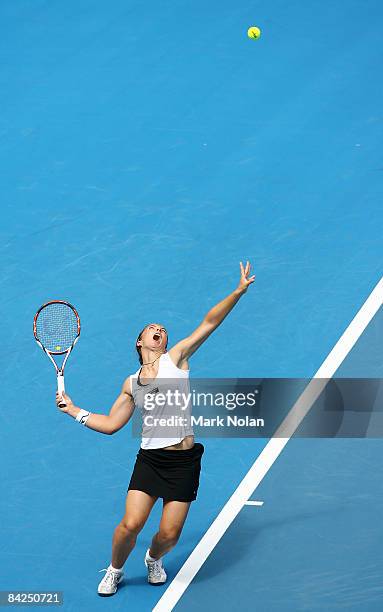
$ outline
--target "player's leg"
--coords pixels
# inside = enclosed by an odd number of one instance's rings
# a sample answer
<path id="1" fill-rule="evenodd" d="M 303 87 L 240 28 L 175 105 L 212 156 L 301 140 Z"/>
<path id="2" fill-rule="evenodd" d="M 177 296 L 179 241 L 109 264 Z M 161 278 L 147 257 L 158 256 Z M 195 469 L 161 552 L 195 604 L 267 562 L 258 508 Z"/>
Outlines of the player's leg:
<path id="1" fill-rule="evenodd" d="M 178 541 L 190 507 L 190 502 L 169 501 L 164 503 L 159 529 L 152 540 L 151 545 L 146 554 L 145 561 L 148 571 L 148 583 L 156 585 L 163 584 L 167 579 L 166 573 L 162 565 L 162 561 L 161 557 L 172 549 Z"/>
<path id="2" fill-rule="evenodd" d="M 163 503 L 163 510 L 158 531 L 153 538 L 149 551 L 150 556 L 155 559 L 157 559 L 161 557 L 172 549 L 178 541 L 190 507 L 190 502 L 169 501 Z"/>
<path id="3" fill-rule="evenodd" d="M 117 526 L 114 533 L 112 547 L 112 562 L 106 570 L 106 574 L 98 585 L 98 594 L 102 596 L 110 596 L 115 594 L 118 587 L 118 583 L 122 580 L 123 574 L 122 568 L 129 554 L 134 547 L 138 534 L 143 527 L 157 498 L 138 490 L 129 490 L 127 496 L 125 514 L 121 521 Z"/>
<path id="4" fill-rule="evenodd" d="M 114 568 L 121 569 L 131 551 L 134 547 L 138 533 L 141 531 L 157 498 L 153 497 L 142 491 L 134 490 L 129 490 L 127 495 L 126 502 L 125 514 L 121 521 L 117 526 L 114 533 L 112 547 L 112 565 Z"/>

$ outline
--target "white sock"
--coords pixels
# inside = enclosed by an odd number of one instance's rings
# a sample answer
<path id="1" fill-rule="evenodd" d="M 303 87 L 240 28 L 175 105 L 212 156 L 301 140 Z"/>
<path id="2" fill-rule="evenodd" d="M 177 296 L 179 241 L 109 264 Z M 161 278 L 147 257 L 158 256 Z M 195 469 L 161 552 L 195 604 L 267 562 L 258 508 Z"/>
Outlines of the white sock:
<path id="1" fill-rule="evenodd" d="M 158 559 L 152 558 L 150 555 L 149 550 L 151 549 L 148 549 L 146 557 L 148 561 L 152 562 L 157 561 L 160 559 L 161 559 L 161 557 Z"/>
<path id="2" fill-rule="evenodd" d="M 123 571 L 122 567 L 121 569 L 114 568 L 111 563 L 109 566 L 109 570 L 110 569 L 115 572 L 120 573 L 124 572 Z"/>

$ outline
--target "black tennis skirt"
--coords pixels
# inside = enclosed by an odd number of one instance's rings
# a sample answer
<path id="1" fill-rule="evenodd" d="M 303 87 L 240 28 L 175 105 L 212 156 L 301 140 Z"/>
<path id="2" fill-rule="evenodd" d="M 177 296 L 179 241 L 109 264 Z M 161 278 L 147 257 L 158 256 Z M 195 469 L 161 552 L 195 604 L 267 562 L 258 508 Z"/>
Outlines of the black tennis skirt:
<path id="1" fill-rule="evenodd" d="M 147 449 L 139 449 L 129 485 L 128 490 L 140 490 L 152 496 L 163 498 L 164 501 L 179 501 L 190 502 L 196 499 L 198 490 L 201 467 L 201 459 L 205 447 L 199 443 L 195 443 L 191 449 L 181 450 Z"/>

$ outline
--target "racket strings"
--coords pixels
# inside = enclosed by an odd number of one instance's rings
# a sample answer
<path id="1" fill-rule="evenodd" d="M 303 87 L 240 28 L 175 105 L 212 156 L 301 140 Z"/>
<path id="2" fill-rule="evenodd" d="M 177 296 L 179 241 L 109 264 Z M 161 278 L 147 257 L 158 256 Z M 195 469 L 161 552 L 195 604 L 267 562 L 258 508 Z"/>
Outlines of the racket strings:
<path id="1" fill-rule="evenodd" d="M 79 333 L 77 316 L 70 306 L 58 303 L 54 303 L 48 305 L 41 310 L 36 321 L 36 331 L 38 339 L 47 350 L 53 352 L 63 352 L 70 348 L 75 340 Z"/>

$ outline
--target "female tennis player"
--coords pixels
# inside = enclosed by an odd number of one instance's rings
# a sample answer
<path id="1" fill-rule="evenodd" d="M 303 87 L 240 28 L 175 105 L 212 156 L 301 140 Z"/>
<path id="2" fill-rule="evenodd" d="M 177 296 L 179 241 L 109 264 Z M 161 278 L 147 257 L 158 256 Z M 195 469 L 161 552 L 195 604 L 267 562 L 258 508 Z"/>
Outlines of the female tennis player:
<path id="1" fill-rule="evenodd" d="M 161 558 L 174 547 L 179 538 L 192 501 L 196 499 L 198 489 L 202 455 L 204 451 L 203 445 L 194 441 L 193 430 L 187 419 L 168 430 L 156 426 L 156 416 L 163 414 L 163 407 L 156 406 L 151 412 L 150 424 L 143 424 L 142 439 L 127 493 L 125 515 L 115 529 L 113 538 L 111 563 L 98 587 L 99 596 L 114 595 L 123 576 L 123 567 L 157 499 L 162 497 L 163 507 L 159 528 L 152 540 L 144 559 L 150 584 L 157 585 L 165 583 L 167 578 Z M 135 408 L 139 408 L 144 416 L 143 405 L 148 388 L 155 395 L 160 379 L 170 379 L 176 382 L 178 388 L 187 392 L 189 381 L 189 359 L 193 354 L 222 322 L 256 278 L 250 275 L 250 262 L 244 266 L 240 261 L 240 279 L 238 287 L 229 295 L 209 311 L 201 323 L 192 334 L 167 351 L 168 334 L 161 324 L 148 324 L 137 337 L 136 346 L 141 366 L 137 372 L 126 379 L 119 395 L 108 415 L 92 413 L 75 406 L 67 394 L 56 394 L 56 402 L 60 410 L 93 430 L 107 434 L 112 434 L 120 429 L 129 421 Z"/>

